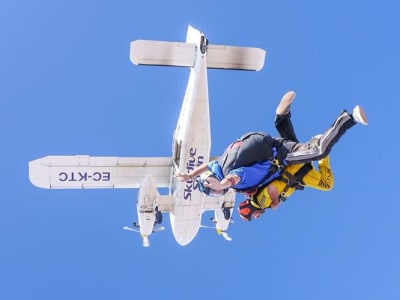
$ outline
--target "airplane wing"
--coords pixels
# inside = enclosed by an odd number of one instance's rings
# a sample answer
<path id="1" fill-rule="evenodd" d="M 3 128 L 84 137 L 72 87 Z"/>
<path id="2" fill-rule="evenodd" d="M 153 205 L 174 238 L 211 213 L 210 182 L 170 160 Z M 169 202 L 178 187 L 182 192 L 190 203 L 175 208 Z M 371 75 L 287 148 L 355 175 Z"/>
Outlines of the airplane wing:
<path id="1" fill-rule="evenodd" d="M 38 187 L 49 189 L 75 189 L 98 188 L 139 188 L 145 176 L 149 175 L 153 176 L 158 187 L 169 187 L 171 175 L 172 157 L 91 157 L 87 155 L 77 155 L 75 156 L 48 156 L 34 160 L 29 162 L 29 176 L 31 183 Z"/>

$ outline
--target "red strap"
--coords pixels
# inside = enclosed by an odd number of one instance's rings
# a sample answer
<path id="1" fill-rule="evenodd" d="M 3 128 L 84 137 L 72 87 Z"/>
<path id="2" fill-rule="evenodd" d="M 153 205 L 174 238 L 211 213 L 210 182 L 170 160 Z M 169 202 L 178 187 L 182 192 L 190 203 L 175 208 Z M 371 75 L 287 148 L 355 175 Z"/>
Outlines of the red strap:
<path id="1" fill-rule="evenodd" d="M 229 148 L 229 150 L 233 150 L 235 148 L 239 147 L 244 143 L 241 141 L 235 141 L 237 142 L 232 143 Z"/>

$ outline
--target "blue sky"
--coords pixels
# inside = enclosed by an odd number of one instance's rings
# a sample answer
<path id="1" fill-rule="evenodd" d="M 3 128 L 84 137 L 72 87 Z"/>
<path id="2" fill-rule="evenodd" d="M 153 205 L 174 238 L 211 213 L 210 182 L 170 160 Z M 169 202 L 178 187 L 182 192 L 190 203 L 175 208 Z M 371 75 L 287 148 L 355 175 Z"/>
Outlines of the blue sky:
<path id="1" fill-rule="evenodd" d="M 2 192 L 0 203 L 0 299 L 217 299 L 222 297 L 280 299 L 398 299 L 400 295 L 400 217 L 400 201 L 396 194 L 399 163 L 396 153 L 400 51 L 398 4 L 394 1 L 280 1 L 93 1 L 5 0 L 0 3 L 0 111 L 2 171 L 0 177 Z M 370 125 L 353 127 L 335 147 L 330 155 L 336 186 L 329 192 L 309 190 L 295 194 L 278 209 L 251 223 L 242 222 L 235 213 L 235 222 L 228 230 L 234 241 L 227 242 L 210 230 L 201 230 L 195 240 L 186 247 L 179 246 L 171 234 L 168 215 L 164 216 L 166 231 L 151 236 L 151 248 L 142 248 L 140 237 L 120 229 L 136 220 L 136 190 L 43 190 L 29 184 L 28 161 L 47 155 L 167 156 L 171 154 L 172 133 L 176 124 L 189 73 L 185 68 L 137 67 L 129 62 L 129 42 L 136 39 L 184 41 L 188 24 L 203 31 L 213 44 L 261 47 L 267 50 L 266 65 L 260 72 L 210 70 L 208 74 L 212 133 L 212 155 L 219 155 L 228 143 L 246 131 L 261 130 L 276 134 L 273 124 L 274 110 L 282 94 L 295 89 L 297 96 L 292 108 L 293 119 L 299 139 L 304 140 L 326 129 L 342 109 L 350 109 L 360 103 L 368 114 Z M 204 225 L 211 215 L 204 214 Z"/>

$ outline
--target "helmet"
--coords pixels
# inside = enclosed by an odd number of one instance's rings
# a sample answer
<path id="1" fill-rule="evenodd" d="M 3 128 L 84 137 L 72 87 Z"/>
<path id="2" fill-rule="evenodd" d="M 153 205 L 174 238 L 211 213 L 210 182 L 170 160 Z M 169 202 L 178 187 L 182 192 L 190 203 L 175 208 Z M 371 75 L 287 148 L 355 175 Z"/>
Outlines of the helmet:
<path id="1" fill-rule="evenodd" d="M 245 201 L 241 202 L 238 208 L 240 217 L 245 221 L 251 221 L 251 220 L 259 218 L 261 215 L 265 213 L 265 209 L 260 208 L 255 202 L 250 199 L 246 199 Z"/>
<path id="2" fill-rule="evenodd" d="M 211 187 L 206 187 L 205 188 L 204 183 L 209 181 L 207 180 L 211 177 L 216 179 L 217 180 L 218 180 L 217 176 L 212 172 L 211 171 L 207 171 L 203 173 L 197 178 L 197 179 L 200 192 L 201 192 L 209 196 L 214 196 L 216 197 L 224 195 L 227 191 L 229 189 L 220 190 L 216 190 L 209 188 Z"/>
<path id="3" fill-rule="evenodd" d="M 239 213 L 241 218 L 246 221 L 250 221 L 258 218 L 264 213 L 266 208 L 271 207 L 271 203 L 276 203 L 280 201 L 280 196 L 278 191 L 274 184 L 271 183 L 255 195 L 251 195 L 244 201 L 240 203 L 239 208 Z"/>

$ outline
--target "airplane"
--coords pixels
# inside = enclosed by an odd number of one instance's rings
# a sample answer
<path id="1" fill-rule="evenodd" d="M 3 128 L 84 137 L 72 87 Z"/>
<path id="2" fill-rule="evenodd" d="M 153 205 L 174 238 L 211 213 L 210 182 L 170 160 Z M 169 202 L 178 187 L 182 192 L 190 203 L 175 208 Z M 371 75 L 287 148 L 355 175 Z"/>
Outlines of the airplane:
<path id="1" fill-rule="evenodd" d="M 154 232 L 162 231 L 164 227 L 160 225 L 163 213 L 169 213 L 170 223 L 175 240 L 180 246 L 185 246 L 192 242 L 201 227 L 209 227 L 201 224 L 204 211 L 214 211 L 213 221 L 217 232 L 227 240 L 232 240 L 226 231 L 232 222 L 232 214 L 235 203 L 235 193 L 231 188 L 225 195 L 217 197 L 208 196 L 200 192 L 197 178 L 185 182 L 179 181 L 173 174 L 189 172 L 194 168 L 210 160 L 211 140 L 207 68 L 258 71 L 264 67 L 266 51 L 260 48 L 217 45 L 210 44 L 203 33 L 189 25 L 185 42 L 178 42 L 147 40 L 136 40 L 130 42 L 130 60 L 134 65 L 189 67 L 190 73 L 176 128 L 173 134 L 171 157 L 124 157 L 77 155 L 69 156 L 48 156 L 29 161 L 29 179 L 34 186 L 47 189 L 133 188 L 138 188 L 136 204 L 138 221 L 133 228 L 125 226 L 124 229 L 139 232 L 142 238 L 143 246 L 149 247 L 149 236 Z M 167 188 L 168 194 L 161 195 L 158 188 Z"/>

